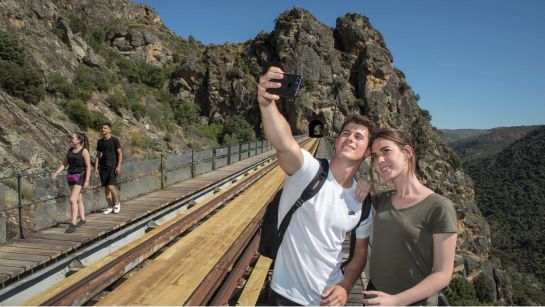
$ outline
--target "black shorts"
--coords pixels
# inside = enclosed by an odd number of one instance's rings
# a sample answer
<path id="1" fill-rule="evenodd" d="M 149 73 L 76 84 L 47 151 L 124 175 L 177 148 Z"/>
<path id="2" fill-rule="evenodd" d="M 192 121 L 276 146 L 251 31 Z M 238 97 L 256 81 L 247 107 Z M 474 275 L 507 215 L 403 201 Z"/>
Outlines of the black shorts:
<path id="1" fill-rule="evenodd" d="M 115 173 L 115 168 L 100 168 L 99 171 L 100 178 L 101 182 L 101 186 L 104 187 L 110 185 L 114 185 L 118 184 L 116 179 L 117 177 Z"/>

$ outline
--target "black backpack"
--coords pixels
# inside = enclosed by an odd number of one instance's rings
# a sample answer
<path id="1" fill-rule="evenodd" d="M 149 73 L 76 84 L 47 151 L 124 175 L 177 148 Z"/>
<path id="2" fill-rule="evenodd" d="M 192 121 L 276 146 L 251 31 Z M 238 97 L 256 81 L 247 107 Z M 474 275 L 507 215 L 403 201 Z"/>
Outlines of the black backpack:
<path id="1" fill-rule="evenodd" d="M 278 190 L 274 197 L 267 206 L 266 211 L 261 222 L 260 239 L 258 250 L 260 254 L 274 260 L 282 241 L 286 230 L 291 220 L 292 216 L 299 207 L 306 201 L 313 197 L 320 189 L 327 178 L 329 170 L 329 162 L 325 159 L 318 159 L 320 162 L 320 167 L 317 173 L 313 179 L 308 185 L 283 219 L 278 229 L 278 216 L 279 204 L 283 189 Z M 352 231 L 349 259 L 341 266 L 343 267 L 351 260 L 355 244 L 355 230 L 361 222 L 368 217 L 370 208 L 370 196 L 364 200 L 364 206 L 360 220 L 356 226 Z"/>
<path id="2" fill-rule="evenodd" d="M 278 229 L 278 213 L 280 200 L 283 190 L 283 189 L 278 190 L 274 197 L 267 206 L 266 210 L 261 223 L 260 240 L 258 250 L 260 254 L 272 259 L 275 259 L 277 253 L 286 230 L 290 222 L 292 216 L 299 207 L 306 201 L 314 196 L 320 189 L 327 178 L 329 169 L 329 164 L 327 159 L 318 159 L 320 163 L 320 167 L 317 173 L 313 179 L 304 190 L 299 198 L 284 217 Z"/>

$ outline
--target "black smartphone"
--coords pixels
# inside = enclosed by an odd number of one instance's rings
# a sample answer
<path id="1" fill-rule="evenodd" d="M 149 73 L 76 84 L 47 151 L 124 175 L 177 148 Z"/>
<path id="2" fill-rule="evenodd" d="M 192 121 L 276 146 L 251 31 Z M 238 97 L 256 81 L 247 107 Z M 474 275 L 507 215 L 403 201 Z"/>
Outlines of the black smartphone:
<path id="1" fill-rule="evenodd" d="M 268 88 L 267 90 L 269 93 L 278 95 L 282 97 L 288 98 L 292 98 L 296 97 L 303 79 L 302 75 L 290 74 L 283 74 L 284 78 L 279 80 L 277 79 L 271 79 L 272 82 L 277 82 L 281 83 L 281 88 Z"/>

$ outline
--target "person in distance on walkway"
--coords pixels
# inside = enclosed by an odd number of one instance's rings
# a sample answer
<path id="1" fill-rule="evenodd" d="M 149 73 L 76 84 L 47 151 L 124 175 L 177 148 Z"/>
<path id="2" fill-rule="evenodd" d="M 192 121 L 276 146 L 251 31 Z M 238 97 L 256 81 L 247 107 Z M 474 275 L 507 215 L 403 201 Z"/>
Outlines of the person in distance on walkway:
<path id="1" fill-rule="evenodd" d="M 354 177 L 368 149 L 368 143 L 374 124 L 360 114 L 346 117 L 340 133 L 335 142 L 335 154 L 331 159 L 328 177 L 321 189 L 316 195 L 301 206 L 293 216 L 277 254 L 272 279 L 268 305 L 345 305 L 349 292 L 362 271 L 366 260 L 369 231 L 372 220 L 371 216 L 361 223 L 357 230 L 356 247 L 352 261 L 344 268 L 344 276 L 340 268 L 342 244 L 347 233 L 357 225 L 362 211 L 362 203 L 356 199 Z M 280 166 L 287 175 L 279 205 L 279 220 L 281 220 L 317 172 L 320 164 L 308 151 L 302 149 L 293 137 L 290 126 L 275 104 L 279 96 L 269 93 L 267 89 L 280 87 L 280 83 L 270 80 L 283 78 L 282 69 L 271 66 L 266 73 L 260 77 L 258 87 L 258 99 L 264 131 L 268 140 L 277 151 Z"/>
<path id="2" fill-rule="evenodd" d="M 52 174 L 52 180 L 56 181 L 57 176 L 68 166 L 67 173 L 67 182 L 70 188 L 71 220 L 70 224 L 66 231 L 68 233 L 74 232 L 80 226 L 86 223 L 84 206 L 82 196 L 81 194 L 82 188 L 88 188 L 91 170 L 90 165 L 89 142 L 86 135 L 78 132 L 71 135 L 71 148 L 69 149 L 63 162 L 56 171 Z M 80 221 L 76 222 L 79 214 Z"/>
<path id="3" fill-rule="evenodd" d="M 374 217 L 373 232 L 373 245 L 370 258 L 370 280 L 364 296 L 375 296 L 365 300 L 365 305 L 438 305 L 438 292 L 449 284 L 452 275 L 457 237 L 457 223 L 456 214 L 452 202 L 423 185 L 416 176 L 416 159 L 409 135 L 401 129 L 383 128 L 375 132 L 371 144 L 371 159 L 374 170 L 385 180 L 392 180 L 396 190 L 380 193 L 373 198 Z M 359 180 L 358 189 L 361 184 L 363 192 L 357 196 L 362 200 L 369 189 L 365 180 Z"/>
<path id="4" fill-rule="evenodd" d="M 112 131 L 110 123 L 103 123 L 100 127 L 102 138 L 97 141 L 96 152 L 97 150 L 94 172 L 95 176 L 100 175 L 101 185 L 104 189 L 105 194 L 108 207 L 103 213 L 106 214 L 115 213 L 119 213 L 121 205 L 119 199 L 119 193 L 116 187 L 117 179 L 121 172 L 121 165 L 123 156 L 121 146 L 119 141 L 116 137 L 112 136 Z"/>

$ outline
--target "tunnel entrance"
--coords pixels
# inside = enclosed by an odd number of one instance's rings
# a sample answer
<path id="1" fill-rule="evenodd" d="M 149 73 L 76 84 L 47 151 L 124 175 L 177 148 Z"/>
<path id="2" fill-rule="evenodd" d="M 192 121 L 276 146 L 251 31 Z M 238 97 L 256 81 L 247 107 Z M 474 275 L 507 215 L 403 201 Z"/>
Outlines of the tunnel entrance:
<path id="1" fill-rule="evenodd" d="M 320 138 L 326 136 L 326 129 L 324 124 L 321 120 L 315 119 L 309 123 L 309 137 L 314 138 Z"/>

